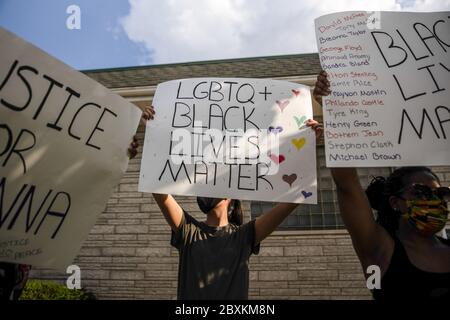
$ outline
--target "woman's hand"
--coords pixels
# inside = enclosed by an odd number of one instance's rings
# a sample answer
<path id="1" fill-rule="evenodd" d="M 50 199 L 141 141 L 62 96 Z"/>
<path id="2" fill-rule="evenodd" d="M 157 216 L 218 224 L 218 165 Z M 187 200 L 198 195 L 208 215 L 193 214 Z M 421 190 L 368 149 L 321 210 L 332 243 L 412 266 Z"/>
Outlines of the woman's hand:
<path id="1" fill-rule="evenodd" d="M 326 72 L 322 70 L 319 74 L 317 78 L 313 92 L 313 96 L 316 101 L 321 105 L 322 105 L 322 96 L 326 96 L 330 94 L 331 92 L 330 87 L 330 83 L 328 79 L 328 76 Z"/>

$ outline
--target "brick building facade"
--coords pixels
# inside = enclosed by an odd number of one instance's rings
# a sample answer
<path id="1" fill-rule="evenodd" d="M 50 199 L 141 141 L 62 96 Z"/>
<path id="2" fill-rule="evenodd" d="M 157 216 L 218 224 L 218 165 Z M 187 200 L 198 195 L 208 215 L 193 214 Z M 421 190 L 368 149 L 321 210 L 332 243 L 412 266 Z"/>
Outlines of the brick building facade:
<path id="1" fill-rule="evenodd" d="M 260 254 L 250 258 L 250 299 L 372 299 L 366 286 L 361 267 L 353 249 L 349 236 L 343 227 L 338 210 L 334 185 L 325 163 L 323 144 L 319 141 L 317 148 L 319 205 L 302 205 L 288 217 L 279 229 L 262 242 Z M 127 170 L 74 262 L 81 268 L 81 285 L 91 291 L 100 299 L 176 299 L 178 265 L 178 252 L 170 244 L 170 229 L 150 194 L 139 193 L 137 189 L 141 157 L 141 153 L 131 161 Z M 320 66 L 317 54 L 295 55 L 215 61 L 87 71 L 86 74 L 140 107 L 150 104 L 158 83 L 174 79 L 197 77 L 239 77 L 280 79 L 313 86 Z M 271 204 L 245 201 L 244 208 L 246 221 L 264 212 Z M 64 282 L 68 275 L 50 270 L 36 269 L 31 273 L 34 278 L 58 280 Z M 176 197 L 180 204 L 197 218 L 204 219 L 193 197 Z M 373 175 L 387 175 L 391 168 L 363 168 L 358 171 L 365 186 Z M 450 167 L 434 167 L 435 171 L 447 186 L 450 182 Z M 144 138 L 144 127 L 137 129 L 141 152 Z M 321 109 L 314 104 L 315 118 L 321 119 Z"/>

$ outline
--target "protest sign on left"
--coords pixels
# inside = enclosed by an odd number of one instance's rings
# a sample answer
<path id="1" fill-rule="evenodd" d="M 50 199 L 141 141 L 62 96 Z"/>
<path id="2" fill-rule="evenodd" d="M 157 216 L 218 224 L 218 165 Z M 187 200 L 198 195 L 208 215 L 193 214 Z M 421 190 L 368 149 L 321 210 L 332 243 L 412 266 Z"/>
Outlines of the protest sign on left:
<path id="1" fill-rule="evenodd" d="M 138 126 L 141 110 L 83 74 L 73 69 L 4 29 L 0 28 L 0 41 L 2 49 L 0 56 L 0 261 L 63 269 L 71 263 L 89 232 L 128 165 L 127 148 Z"/>

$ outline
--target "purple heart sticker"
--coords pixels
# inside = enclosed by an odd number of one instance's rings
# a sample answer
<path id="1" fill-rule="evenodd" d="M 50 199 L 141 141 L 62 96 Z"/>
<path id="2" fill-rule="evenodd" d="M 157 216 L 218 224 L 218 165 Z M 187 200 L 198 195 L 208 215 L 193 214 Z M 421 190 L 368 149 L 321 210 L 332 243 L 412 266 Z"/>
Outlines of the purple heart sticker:
<path id="1" fill-rule="evenodd" d="M 284 129 L 280 126 L 275 127 L 271 126 L 269 126 L 268 131 L 270 133 L 275 133 L 273 134 L 281 133 L 283 130 Z"/>
<path id="2" fill-rule="evenodd" d="M 307 198 L 311 196 L 312 196 L 313 193 L 311 192 L 303 191 L 301 192 L 304 197 Z"/>

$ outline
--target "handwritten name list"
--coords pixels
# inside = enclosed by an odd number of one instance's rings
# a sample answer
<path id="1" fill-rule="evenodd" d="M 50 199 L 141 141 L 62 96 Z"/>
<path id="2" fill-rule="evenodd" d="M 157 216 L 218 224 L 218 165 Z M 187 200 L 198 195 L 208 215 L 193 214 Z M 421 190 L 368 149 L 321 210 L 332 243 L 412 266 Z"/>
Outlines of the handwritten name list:
<path id="1" fill-rule="evenodd" d="M 416 165 L 450 165 L 450 144 L 448 138 L 450 134 L 449 84 L 450 80 L 450 19 L 449 12 L 427 13 L 365 12 L 343 12 L 319 17 L 315 22 L 317 42 L 322 67 L 328 74 L 332 94 L 323 97 L 326 159 L 328 167 L 358 167 Z"/>

